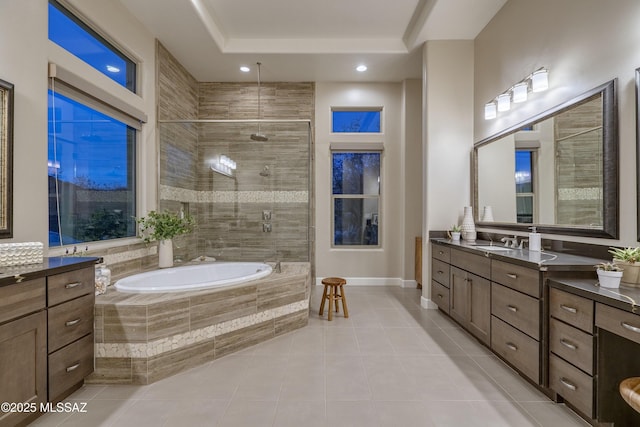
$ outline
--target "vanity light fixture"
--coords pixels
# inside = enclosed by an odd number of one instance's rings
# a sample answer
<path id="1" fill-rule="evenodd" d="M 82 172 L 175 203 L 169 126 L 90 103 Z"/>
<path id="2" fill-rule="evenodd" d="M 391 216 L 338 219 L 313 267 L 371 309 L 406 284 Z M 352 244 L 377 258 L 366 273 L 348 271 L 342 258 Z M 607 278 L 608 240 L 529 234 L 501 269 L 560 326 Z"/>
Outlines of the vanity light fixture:
<path id="1" fill-rule="evenodd" d="M 497 107 L 498 111 L 502 112 L 510 110 L 511 106 L 511 96 L 509 92 L 505 92 L 507 93 L 500 94 L 497 98 Z"/>
<path id="2" fill-rule="evenodd" d="M 523 102 L 527 100 L 528 92 L 528 84 L 525 80 L 513 86 L 512 91 L 513 97 L 513 101 L 514 103 L 518 103 Z"/>
<path id="3" fill-rule="evenodd" d="M 367 66 L 363 64 L 362 65 L 358 65 L 356 68 L 357 71 L 359 72 L 363 72 L 367 70 Z"/>
<path id="4" fill-rule="evenodd" d="M 548 80 L 548 70 L 542 67 L 511 87 L 510 89 L 498 96 L 485 105 L 484 111 L 485 121 L 497 118 L 497 112 L 502 112 L 510 110 L 511 106 L 511 102 L 516 103 L 521 103 L 527 101 L 529 92 L 540 92 L 548 89 L 549 85 Z"/>
<path id="5" fill-rule="evenodd" d="M 240 67 L 240 71 L 241 71 L 245 73 L 249 72 L 250 70 L 251 69 L 247 66 L 242 66 Z"/>
<path id="6" fill-rule="evenodd" d="M 214 159 L 211 165 L 211 168 L 213 171 L 229 177 L 232 177 L 235 170 L 237 166 L 235 161 L 234 161 L 225 155 L 221 155 Z"/>
<path id="7" fill-rule="evenodd" d="M 486 104 L 485 105 L 485 120 L 495 119 L 497 116 L 497 108 L 496 103 L 493 101 Z"/>

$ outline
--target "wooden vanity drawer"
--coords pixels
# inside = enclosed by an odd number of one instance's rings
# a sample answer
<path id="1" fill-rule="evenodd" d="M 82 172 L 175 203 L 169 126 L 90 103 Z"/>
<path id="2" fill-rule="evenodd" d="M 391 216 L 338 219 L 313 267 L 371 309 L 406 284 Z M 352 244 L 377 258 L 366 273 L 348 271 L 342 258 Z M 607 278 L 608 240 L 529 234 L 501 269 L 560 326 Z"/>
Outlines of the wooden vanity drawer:
<path id="1" fill-rule="evenodd" d="M 594 315 L 594 301 L 553 288 L 551 288 L 549 295 L 549 314 L 554 317 L 591 334 L 593 333 Z"/>
<path id="2" fill-rule="evenodd" d="M 91 334 L 49 355 L 49 400 L 55 400 L 59 398 L 61 394 L 66 391 L 71 387 L 83 381 L 94 369 L 94 336 L 92 332 Z"/>
<path id="3" fill-rule="evenodd" d="M 541 294 L 539 271 L 529 268 L 497 260 L 493 260 L 491 264 L 491 280 L 529 295 L 535 298 L 540 298 Z"/>
<path id="4" fill-rule="evenodd" d="M 549 360 L 549 387 L 560 395 L 579 410 L 589 417 L 593 417 L 593 378 L 551 353 Z"/>
<path id="5" fill-rule="evenodd" d="M 593 358 L 594 340 L 593 336 L 553 318 L 551 318 L 549 328 L 549 347 L 552 352 L 561 357 L 568 362 L 584 371 L 589 375 L 593 375 L 594 371 L 593 366 Z"/>
<path id="6" fill-rule="evenodd" d="M 40 278 L 6 286 L 0 287 L 0 323 L 13 319 L 44 309 L 46 305 L 46 291 L 45 278 Z"/>
<path id="7" fill-rule="evenodd" d="M 449 300 L 450 290 L 446 287 L 437 282 L 432 280 L 431 285 L 431 298 L 433 302 L 437 304 L 440 309 L 449 315 Z"/>
<path id="8" fill-rule="evenodd" d="M 442 261 L 436 259 L 432 259 L 432 279 L 437 281 L 442 285 L 448 288 L 449 286 L 450 265 Z"/>
<path id="9" fill-rule="evenodd" d="M 89 294 L 84 296 L 57 306 L 53 307 L 48 310 L 48 349 L 50 353 L 58 349 L 87 334 L 92 332 L 93 328 L 94 294 Z"/>
<path id="10" fill-rule="evenodd" d="M 596 308 L 595 323 L 597 327 L 604 329 L 635 342 L 640 344 L 640 316 L 632 313 L 605 305 L 600 303 L 596 303 Z"/>
<path id="11" fill-rule="evenodd" d="M 47 279 L 48 304 L 50 307 L 58 304 L 78 297 L 90 293 L 95 293 L 95 269 L 92 265 L 91 267 L 50 276 Z"/>
<path id="12" fill-rule="evenodd" d="M 451 251 L 449 247 L 441 245 L 432 245 L 432 258 L 434 258 L 442 261 L 446 263 L 450 263 L 450 253 Z"/>
<path id="13" fill-rule="evenodd" d="M 491 310 L 492 314 L 498 317 L 536 340 L 540 341 L 540 305 L 539 300 L 496 283 L 492 283 L 491 306 Z"/>
<path id="14" fill-rule="evenodd" d="M 478 255 L 455 249 L 451 249 L 451 264 L 481 277 L 488 278 L 490 277 L 491 269 L 491 260 L 483 255 Z"/>
<path id="15" fill-rule="evenodd" d="M 491 320 L 491 349 L 511 364 L 536 383 L 540 385 L 540 371 L 539 342 L 509 325 L 496 317 L 492 315 Z"/>

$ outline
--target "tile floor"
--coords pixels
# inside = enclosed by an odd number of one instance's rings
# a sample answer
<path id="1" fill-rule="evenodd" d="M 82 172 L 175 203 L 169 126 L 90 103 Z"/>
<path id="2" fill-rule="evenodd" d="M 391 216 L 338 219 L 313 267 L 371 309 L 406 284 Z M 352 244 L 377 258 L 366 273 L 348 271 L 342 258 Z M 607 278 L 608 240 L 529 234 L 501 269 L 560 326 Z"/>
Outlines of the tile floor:
<path id="1" fill-rule="evenodd" d="M 49 413 L 37 420 L 31 425 L 46 426 L 155 426 L 239 426 L 243 427 L 280 426 L 308 427 L 321 426 L 341 427 L 486 426 L 551 426 L 555 427 L 588 426 L 565 406 L 553 403 L 526 382 L 440 312 L 420 308 L 420 291 L 413 289 L 346 286 L 350 318 L 345 319 L 339 313 L 331 323 L 317 315 L 322 287 L 314 287 L 309 326 L 147 386 L 87 385 L 71 396 L 68 401 L 87 403 L 87 413 Z"/>

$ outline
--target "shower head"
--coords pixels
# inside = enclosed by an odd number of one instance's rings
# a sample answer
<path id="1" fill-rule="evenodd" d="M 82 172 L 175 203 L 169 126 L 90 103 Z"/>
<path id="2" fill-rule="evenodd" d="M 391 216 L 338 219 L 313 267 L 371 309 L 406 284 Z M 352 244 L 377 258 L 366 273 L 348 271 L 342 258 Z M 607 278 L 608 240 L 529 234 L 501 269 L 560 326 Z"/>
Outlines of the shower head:
<path id="1" fill-rule="evenodd" d="M 265 135 L 259 132 L 258 130 L 258 133 L 251 134 L 250 139 L 254 141 L 256 141 L 263 142 L 268 141 L 269 138 Z"/>
<path id="2" fill-rule="evenodd" d="M 254 141 L 263 142 L 268 141 L 268 137 L 261 133 L 260 129 L 261 111 L 261 81 L 260 76 L 261 66 L 261 62 L 257 62 L 258 78 L 258 132 L 251 135 L 250 139 Z"/>

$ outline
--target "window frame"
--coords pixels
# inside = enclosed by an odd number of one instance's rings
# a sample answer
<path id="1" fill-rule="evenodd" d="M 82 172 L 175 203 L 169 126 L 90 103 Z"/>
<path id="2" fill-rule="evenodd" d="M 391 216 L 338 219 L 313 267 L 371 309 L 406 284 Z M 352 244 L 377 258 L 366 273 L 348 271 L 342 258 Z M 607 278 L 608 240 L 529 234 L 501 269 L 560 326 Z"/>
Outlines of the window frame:
<path id="1" fill-rule="evenodd" d="M 89 24 L 90 21 L 64 0 L 48 0 L 48 5 L 55 8 L 89 35 L 129 65 L 125 71 L 125 82 L 131 82 L 130 85 L 121 83 L 106 72 L 92 65 L 81 57 L 66 47 L 57 43 L 48 37 L 49 41 L 55 44 L 81 61 L 89 67 L 99 72 L 121 87 L 126 89 L 132 93 L 139 95 L 140 81 L 140 74 L 139 72 L 140 64 L 138 60 L 110 37 L 93 25 Z"/>
<path id="2" fill-rule="evenodd" d="M 361 135 L 365 136 L 384 135 L 384 111 L 383 107 L 377 106 L 373 106 L 371 107 L 331 107 L 331 111 L 330 114 L 331 118 L 331 122 L 330 133 L 333 135 L 352 135 L 350 136 Z M 379 132 L 338 132 L 334 131 L 334 112 L 361 112 L 365 113 L 370 112 L 378 112 L 380 120 L 379 125 Z"/>
<path id="3" fill-rule="evenodd" d="M 517 221 L 517 216 L 518 212 L 516 210 L 516 220 L 518 224 L 536 224 L 538 217 L 538 199 L 537 195 L 538 179 L 537 167 L 538 163 L 538 150 L 534 148 L 516 148 L 515 153 L 516 157 L 518 152 L 529 152 L 531 161 L 531 192 L 518 192 L 517 188 L 515 193 L 516 201 L 516 208 L 518 205 L 517 200 L 520 198 L 532 198 L 532 222 L 530 223 L 521 222 Z"/>
<path id="4" fill-rule="evenodd" d="M 331 249 L 364 250 L 380 250 L 383 246 L 383 235 L 382 231 L 384 227 L 382 227 L 384 216 L 382 211 L 383 195 L 383 174 L 384 154 L 383 150 L 374 144 L 374 148 L 368 149 L 364 147 L 361 149 L 350 149 L 330 148 L 330 169 L 329 184 L 331 201 L 330 204 L 330 220 L 331 224 L 330 245 Z M 336 244 L 335 239 L 336 224 L 335 223 L 335 209 L 336 199 L 359 199 L 363 200 L 370 199 L 376 199 L 378 208 L 377 211 L 377 223 L 378 227 L 377 236 L 377 245 L 340 245 Z M 333 156 L 340 153 L 367 154 L 379 154 L 378 194 L 334 194 L 333 189 L 334 165 Z"/>

